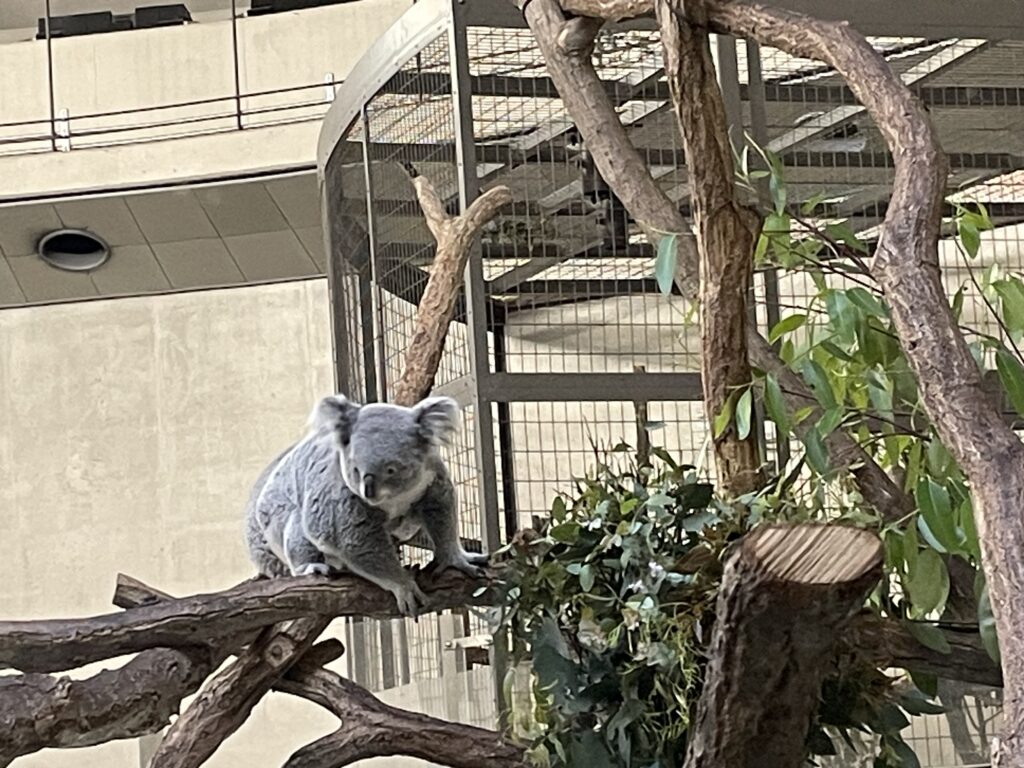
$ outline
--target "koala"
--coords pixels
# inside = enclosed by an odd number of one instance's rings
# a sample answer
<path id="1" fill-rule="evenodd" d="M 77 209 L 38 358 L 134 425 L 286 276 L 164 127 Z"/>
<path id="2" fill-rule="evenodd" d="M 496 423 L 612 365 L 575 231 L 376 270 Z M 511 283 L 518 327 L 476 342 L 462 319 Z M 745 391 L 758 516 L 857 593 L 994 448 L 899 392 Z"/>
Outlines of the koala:
<path id="1" fill-rule="evenodd" d="M 401 564 L 397 548 L 423 531 L 429 539 L 434 555 L 432 565 L 441 568 L 452 567 L 477 577 L 488 556 L 465 552 L 458 537 L 455 490 L 439 451 L 459 426 L 459 409 L 454 400 L 446 397 L 430 397 L 410 408 L 389 404 L 357 404 L 340 395 L 323 398 L 312 412 L 307 436 L 277 457 L 261 474 L 252 490 L 246 512 L 246 537 L 251 559 L 264 577 L 292 575 L 327 575 L 333 571 L 350 571 L 393 593 L 401 613 L 414 617 L 426 599 L 408 571 Z"/>

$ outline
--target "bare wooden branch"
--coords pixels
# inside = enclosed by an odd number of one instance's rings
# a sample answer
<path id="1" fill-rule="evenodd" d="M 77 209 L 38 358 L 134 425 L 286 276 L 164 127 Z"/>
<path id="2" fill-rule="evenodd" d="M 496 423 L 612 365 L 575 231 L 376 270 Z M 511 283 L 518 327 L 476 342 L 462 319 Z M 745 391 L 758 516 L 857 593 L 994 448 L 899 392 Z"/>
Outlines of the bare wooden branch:
<path id="1" fill-rule="evenodd" d="M 660 0 L 656 3 L 667 79 L 684 146 L 700 262 L 700 320 L 702 345 L 701 364 L 704 411 L 710 428 L 718 415 L 751 384 L 752 374 L 747 352 L 746 329 L 748 322 L 747 299 L 753 275 L 753 253 L 760 227 L 760 216 L 740 202 L 735 194 L 733 162 L 724 103 L 717 81 L 707 31 L 692 20 L 691 15 L 704 12 L 702 0 Z M 753 429 L 741 437 L 734 419 L 713 439 L 719 482 L 725 493 L 734 498 L 760 488 L 764 481 L 760 452 Z"/>
<path id="2" fill-rule="evenodd" d="M 934 674 L 939 678 L 994 687 L 1003 686 L 1001 670 L 990 658 L 977 631 L 941 630 L 942 636 L 950 648 L 949 654 L 934 650 L 921 644 L 911 633 L 905 624 L 891 619 L 885 619 L 873 614 L 865 613 L 854 618 L 843 643 L 880 666 Z"/>
<path id="3" fill-rule="evenodd" d="M 520 7 L 545 59 L 547 70 L 588 147 L 602 176 L 640 226 L 652 232 L 690 232 L 689 224 L 652 178 L 644 160 L 633 145 L 620 121 L 594 68 L 589 54 L 569 55 L 557 46 L 557 38 L 565 19 L 557 0 L 512 0 Z M 832 468 L 837 472 L 852 471 L 864 500 L 882 514 L 893 519 L 900 516 L 910 499 L 844 430 L 835 430 L 826 441 Z M 779 378 L 791 412 L 810 405 L 813 411 L 804 423 L 813 424 L 822 416 L 813 393 L 800 377 L 792 373 L 755 326 L 751 324 L 746 328 L 750 364 Z M 612 19 L 654 14 L 654 0 L 565 0 L 565 9 L 577 14 Z M 685 297 L 696 298 L 698 289 L 697 272 L 698 258 L 694 237 L 683 237 L 681 241 L 676 282 Z"/>
<path id="4" fill-rule="evenodd" d="M 726 566 L 716 608 L 716 620 L 709 652 L 710 656 L 696 718 L 688 734 L 685 768 L 741 768 L 754 764 L 768 768 L 791 768 L 804 762 L 806 733 L 817 710 L 822 681 L 834 657 L 837 635 L 862 605 L 863 599 L 881 576 L 882 548 L 880 540 L 869 531 L 836 525 L 762 526 L 743 538 Z"/>
<path id="5" fill-rule="evenodd" d="M 556 0 L 512 0 L 521 9 L 544 57 L 548 73 L 555 85 L 569 114 L 573 117 L 598 170 L 652 242 L 666 234 L 677 234 L 678 253 L 676 281 L 686 297 L 697 297 L 699 259 L 695 241 L 689 224 L 650 175 L 646 163 L 633 146 L 592 64 L 592 46 L 577 46 L 569 51 L 558 44 L 567 22 Z"/>
<path id="6" fill-rule="evenodd" d="M 437 242 L 436 252 L 430 275 L 417 309 L 414 332 L 406 351 L 405 365 L 402 375 L 395 385 L 392 400 L 397 404 L 411 406 L 429 395 L 443 351 L 444 343 L 454 311 L 473 240 L 483 226 L 495 216 L 500 208 L 513 200 L 508 187 L 497 186 L 480 195 L 461 216 L 449 218 L 433 186 L 426 177 L 420 175 L 412 178 L 418 198 L 429 227 Z"/>
<path id="7" fill-rule="evenodd" d="M 360 686 L 330 671 L 309 666 L 303 659 L 277 687 L 281 690 L 311 700 L 335 714 L 342 721 L 337 731 L 300 749 L 285 763 L 285 768 L 339 768 L 367 758 L 404 755 L 455 768 L 522 768 L 525 764 L 522 747 L 504 740 L 497 732 L 427 716 L 387 705 Z"/>
<path id="8" fill-rule="evenodd" d="M 227 668 L 209 680 L 201 692 L 168 730 L 151 759 L 150 768 L 198 768 L 213 754 L 223 741 L 243 724 L 260 698 L 274 686 L 296 660 L 309 650 L 330 622 L 329 618 L 315 617 L 271 626 Z"/>
<path id="9" fill-rule="evenodd" d="M 318 615 L 387 618 L 400 616 L 393 595 L 353 575 L 343 575 L 329 581 L 312 576 L 250 581 L 222 592 L 167 600 L 125 612 L 80 619 L 0 622 L 0 664 L 27 672 L 50 672 L 71 669 L 96 661 L 156 647 L 184 647 L 232 638 L 277 622 Z M 418 580 L 428 599 L 426 610 L 443 610 L 452 607 L 487 603 L 488 595 L 472 596 L 481 584 L 458 572 L 450 570 L 428 577 L 421 573 Z"/>
<path id="10" fill-rule="evenodd" d="M 158 732 L 178 710 L 181 699 L 194 693 L 221 660 L 213 649 L 196 647 L 187 649 L 153 649 L 140 654 L 120 668 L 101 672 L 84 680 L 35 674 L 0 677 L 0 764 L 45 748 L 76 748 Z"/>

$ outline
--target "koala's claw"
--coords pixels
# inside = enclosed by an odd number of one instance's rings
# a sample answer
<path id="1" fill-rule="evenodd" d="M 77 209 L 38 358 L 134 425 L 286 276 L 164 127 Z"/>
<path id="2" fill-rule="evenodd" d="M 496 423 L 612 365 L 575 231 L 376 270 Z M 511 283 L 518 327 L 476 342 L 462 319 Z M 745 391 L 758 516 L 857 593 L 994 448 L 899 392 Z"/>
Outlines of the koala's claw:
<path id="1" fill-rule="evenodd" d="M 426 602 L 426 596 L 414 581 L 410 586 L 398 588 L 394 593 L 399 612 L 404 616 L 416 619 L 421 609 Z"/>
<path id="2" fill-rule="evenodd" d="M 296 575 L 303 576 L 308 576 L 312 575 L 319 576 L 328 576 L 330 571 L 329 566 L 324 563 L 310 563 L 301 567 L 298 571 Z"/>

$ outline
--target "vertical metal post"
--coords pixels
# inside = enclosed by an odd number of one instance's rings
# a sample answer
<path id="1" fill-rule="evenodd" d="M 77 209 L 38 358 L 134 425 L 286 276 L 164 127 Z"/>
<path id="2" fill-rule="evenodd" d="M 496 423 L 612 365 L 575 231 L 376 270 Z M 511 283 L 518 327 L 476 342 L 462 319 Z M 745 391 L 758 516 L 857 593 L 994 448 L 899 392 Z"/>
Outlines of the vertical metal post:
<path id="1" fill-rule="evenodd" d="M 510 540 L 519 528 L 518 510 L 515 489 L 515 468 L 510 409 L 510 403 L 502 401 L 496 404 L 498 420 L 497 426 L 501 473 L 501 488 L 506 540 Z M 507 369 L 507 344 L 505 322 L 494 323 L 494 365 L 496 373 L 504 373 Z"/>
<path id="2" fill-rule="evenodd" d="M 736 48 L 736 38 L 728 35 L 716 35 L 718 81 L 722 92 L 729 129 L 729 137 L 734 147 L 739 147 L 743 139 L 742 98 L 740 90 L 738 60 Z"/>
<path id="3" fill-rule="evenodd" d="M 49 98 L 51 150 L 57 152 L 56 118 L 53 53 L 52 48 L 51 23 L 51 0 L 45 0 L 45 13 L 44 26 L 46 49 Z"/>
<path id="4" fill-rule="evenodd" d="M 480 499 L 484 544 L 489 552 L 501 547 L 501 530 L 498 516 L 497 485 L 493 422 L 491 403 L 482 392 L 481 380 L 491 374 L 488 343 L 488 317 L 480 245 L 476 243 L 470 255 L 466 270 L 465 282 L 471 375 L 474 381 L 473 398 L 476 458 L 479 475 Z M 449 31 L 457 172 L 460 200 L 463 211 L 477 196 L 480 190 L 476 169 L 469 59 L 463 1 L 452 0 L 453 14 Z"/>
<path id="5" fill-rule="evenodd" d="M 482 541 L 488 552 L 493 552 L 501 546 L 501 528 L 498 512 L 497 473 L 493 424 L 492 404 L 484 394 L 482 383 L 491 373 L 488 344 L 488 319 L 481 250 L 478 242 L 470 255 L 465 276 L 467 317 L 470 353 L 470 374 L 473 380 L 474 434 L 482 528 Z M 465 0 L 451 0 L 452 16 L 449 26 L 449 52 L 452 81 L 452 104 L 454 115 L 456 158 L 460 200 L 463 211 L 480 192 L 476 164 L 472 98 Z M 508 724 L 508 713 L 503 701 L 502 684 L 509 664 L 507 636 L 500 632 L 494 639 L 491 655 L 492 668 L 495 674 L 494 698 L 500 726 L 504 730 Z"/>
<path id="6" fill-rule="evenodd" d="M 748 89 L 750 105 L 750 133 L 754 141 L 761 147 L 767 146 L 768 140 L 765 88 L 762 74 L 760 45 L 749 39 L 746 44 L 748 75 Z M 767 322 L 769 330 L 780 320 L 780 314 L 778 272 L 774 268 L 761 272 L 764 283 Z M 776 467 L 779 472 L 787 465 L 790 457 L 790 447 L 787 439 L 776 439 Z M 766 179 L 761 179 L 757 185 L 759 197 L 763 206 L 768 205 L 769 199 Z M 761 419 L 760 428 L 762 436 L 765 430 Z"/>
<path id="7" fill-rule="evenodd" d="M 366 385 L 364 397 L 365 403 L 387 400 L 387 386 L 383 339 L 382 306 L 377 265 L 377 239 L 372 159 L 370 119 L 365 103 L 361 107 L 362 135 L 362 154 L 364 174 L 364 187 L 369 251 L 366 267 L 360 271 L 360 305 L 364 370 Z M 360 646 L 356 658 L 361 659 L 362 669 L 358 670 L 361 675 L 368 676 L 366 667 L 369 658 L 365 644 L 364 627 L 376 624 L 378 629 L 381 652 L 383 688 L 393 687 L 395 682 L 393 658 L 394 646 L 391 623 L 385 620 L 376 621 L 359 618 L 356 622 L 355 640 Z"/>
<path id="8" fill-rule="evenodd" d="M 243 130 L 241 99 L 240 72 L 239 51 L 237 21 L 237 0 L 231 0 L 231 19 L 233 71 L 234 75 L 236 125 L 239 130 Z"/>
<path id="9" fill-rule="evenodd" d="M 362 128 L 362 144 L 365 197 L 369 246 L 368 273 L 363 272 L 368 290 L 361 297 L 361 312 L 363 331 L 363 351 L 367 385 L 365 394 L 366 402 L 387 400 L 386 352 L 384 345 L 383 303 L 380 293 L 373 187 L 372 156 L 370 147 L 371 129 L 368 113 L 364 104 L 361 108 Z M 375 386 L 370 386 L 372 380 Z"/>

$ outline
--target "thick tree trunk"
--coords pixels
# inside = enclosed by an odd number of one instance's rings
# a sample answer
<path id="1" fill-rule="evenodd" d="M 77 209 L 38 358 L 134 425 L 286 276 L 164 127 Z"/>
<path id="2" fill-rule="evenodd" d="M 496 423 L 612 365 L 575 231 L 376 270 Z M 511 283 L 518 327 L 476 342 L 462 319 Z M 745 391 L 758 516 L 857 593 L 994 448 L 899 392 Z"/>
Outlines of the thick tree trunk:
<path id="1" fill-rule="evenodd" d="M 833 660 L 837 635 L 850 620 L 881 575 L 882 544 L 871 532 L 842 526 L 802 525 L 761 527 L 742 539 L 726 566 L 718 599 L 708 667 L 695 721 L 689 730 L 686 768 L 794 768 L 804 763 L 806 735 L 818 706 L 822 681 Z"/>
<path id="2" fill-rule="evenodd" d="M 747 352 L 746 329 L 748 322 L 747 299 L 752 280 L 754 247 L 761 227 L 758 215 L 740 203 L 735 192 L 733 164 L 724 102 L 718 85 L 706 29 L 692 24 L 686 14 L 703 13 L 702 0 L 686 0 L 685 9 L 681 0 L 658 0 L 657 7 L 667 78 L 684 145 L 700 264 L 700 286 L 699 307 L 702 345 L 701 368 L 705 416 L 711 427 L 717 415 L 751 386 L 752 374 Z M 763 484 L 762 462 L 755 432 L 750 428 L 745 436 L 738 433 L 738 419 L 733 419 L 714 440 L 718 483 L 727 496 L 736 497 L 756 490 Z"/>

